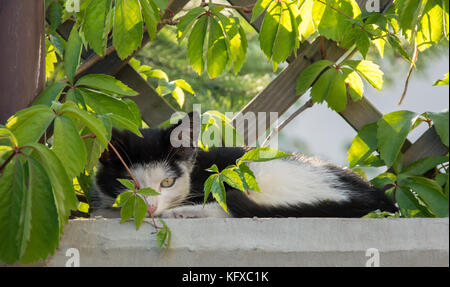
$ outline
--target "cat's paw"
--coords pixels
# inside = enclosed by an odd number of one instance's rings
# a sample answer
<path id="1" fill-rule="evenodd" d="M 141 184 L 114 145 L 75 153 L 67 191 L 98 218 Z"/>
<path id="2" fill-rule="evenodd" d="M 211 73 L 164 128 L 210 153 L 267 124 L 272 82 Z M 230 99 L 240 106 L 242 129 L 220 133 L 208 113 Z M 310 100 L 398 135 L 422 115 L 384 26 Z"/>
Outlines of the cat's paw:
<path id="1" fill-rule="evenodd" d="M 161 215 L 162 218 L 174 218 L 178 219 L 193 218 L 200 218 L 205 217 L 204 212 L 201 211 L 196 208 L 186 207 L 182 207 L 180 208 L 170 209 L 162 212 Z"/>

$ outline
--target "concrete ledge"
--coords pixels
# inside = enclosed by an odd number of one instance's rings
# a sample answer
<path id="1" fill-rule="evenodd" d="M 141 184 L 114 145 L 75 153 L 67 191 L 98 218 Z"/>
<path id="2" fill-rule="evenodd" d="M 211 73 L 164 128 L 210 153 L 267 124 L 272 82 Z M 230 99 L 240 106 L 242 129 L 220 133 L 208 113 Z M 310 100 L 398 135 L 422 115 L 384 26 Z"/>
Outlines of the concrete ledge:
<path id="1" fill-rule="evenodd" d="M 366 257 L 366 251 L 371 248 L 376 248 L 379 252 L 380 266 L 449 266 L 449 219 L 340 219 L 328 218 L 244 219 L 174 219 L 166 221 L 172 232 L 171 248 L 165 256 L 159 254 L 156 245 L 155 230 L 150 220 L 145 222 L 137 232 L 132 222 L 120 224 L 120 219 L 73 220 L 66 227 L 58 249 L 53 257 L 49 258 L 43 265 L 50 266 L 65 266 L 69 258 L 65 255 L 69 248 L 76 248 L 79 252 L 81 266 L 206 266 L 210 267 L 219 266 L 255 267 L 262 266 L 365 266 L 370 257 Z"/>

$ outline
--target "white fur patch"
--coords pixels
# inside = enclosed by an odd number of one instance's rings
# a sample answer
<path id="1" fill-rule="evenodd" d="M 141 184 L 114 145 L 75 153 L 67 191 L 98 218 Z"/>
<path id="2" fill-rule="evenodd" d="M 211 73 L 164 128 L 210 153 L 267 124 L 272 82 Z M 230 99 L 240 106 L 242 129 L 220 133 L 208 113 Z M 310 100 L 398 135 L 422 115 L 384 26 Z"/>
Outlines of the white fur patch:
<path id="1" fill-rule="evenodd" d="M 267 162 L 257 162 L 249 163 L 249 167 L 254 173 L 259 186 L 262 192 L 250 192 L 249 198 L 258 204 L 268 206 L 276 206 L 303 203 L 308 204 L 312 204 L 319 201 L 328 200 L 337 202 L 342 201 L 347 201 L 349 198 L 345 191 L 337 189 L 333 186 L 339 185 L 338 177 L 325 169 L 323 161 L 316 159 L 301 157 L 297 160 L 286 160 L 280 159 Z"/>

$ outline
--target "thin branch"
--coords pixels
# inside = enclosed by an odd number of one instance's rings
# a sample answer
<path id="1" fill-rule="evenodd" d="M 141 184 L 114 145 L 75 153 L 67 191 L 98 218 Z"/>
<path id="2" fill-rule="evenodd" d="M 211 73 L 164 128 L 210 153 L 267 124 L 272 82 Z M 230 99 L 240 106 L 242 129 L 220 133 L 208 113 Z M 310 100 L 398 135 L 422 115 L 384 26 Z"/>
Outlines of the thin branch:
<path id="1" fill-rule="evenodd" d="M 141 189 L 139 182 L 136 179 L 126 163 L 125 162 L 119 153 L 116 149 L 111 143 L 112 142 L 108 142 L 109 147 L 112 149 L 119 159 L 129 174 L 133 181 L 135 185 L 135 186 L 138 190 Z"/>
<path id="2" fill-rule="evenodd" d="M 327 3 L 320 0 L 316 0 L 319 2 L 329 7 L 340 14 L 348 18 L 349 19 L 353 19 L 353 17 L 351 17 L 343 12 L 335 8 L 331 5 L 328 5 Z"/>
<path id="3" fill-rule="evenodd" d="M 89 134 L 88 134 L 81 137 L 82 139 L 95 138 L 96 138 L 96 135 L 93 133 Z"/>
<path id="4" fill-rule="evenodd" d="M 308 109 L 312 107 L 314 104 L 311 99 L 310 99 L 296 111 L 292 114 L 277 127 L 273 129 L 272 130 L 269 135 L 265 140 L 263 144 L 262 145 L 263 147 L 268 145 L 271 139 L 277 134 L 289 123 L 295 118 L 303 112 Z"/>
<path id="5" fill-rule="evenodd" d="M 6 166 L 14 157 L 17 153 L 16 149 L 5 161 L 0 167 L 0 172 L 4 171 L 3 170 Z"/>
<path id="6" fill-rule="evenodd" d="M 419 51 L 417 41 L 417 25 L 414 30 L 414 44 L 415 42 L 414 49 L 414 54 L 412 60 L 407 76 L 405 83 L 404 90 L 402 94 L 401 98 L 398 103 L 400 106 L 405 98 L 408 88 L 410 78 L 415 67 L 416 63 L 418 59 Z"/>
<path id="7" fill-rule="evenodd" d="M 246 13 L 251 13 L 252 9 L 255 5 L 256 4 L 251 4 L 244 6 L 238 6 L 225 4 L 215 3 L 211 3 L 211 5 L 224 7 L 225 8 L 233 9 L 238 10 L 242 10 Z M 209 6 L 209 3 L 205 3 L 203 0 L 202 3 L 199 5 L 202 7 Z"/>

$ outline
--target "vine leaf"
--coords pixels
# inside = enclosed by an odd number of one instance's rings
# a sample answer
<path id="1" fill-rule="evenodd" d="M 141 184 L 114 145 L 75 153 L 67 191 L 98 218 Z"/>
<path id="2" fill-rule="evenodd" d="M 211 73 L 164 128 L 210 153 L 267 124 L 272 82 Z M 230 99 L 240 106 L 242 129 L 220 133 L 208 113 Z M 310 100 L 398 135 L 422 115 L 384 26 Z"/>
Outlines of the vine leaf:
<path id="1" fill-rule="evenodd" d="M 413 125 L 417 114 L 409 111 L 397 111 L 384 115 L 377 123 L 378 127 L 377 136 L 380 155 L 388 167 L 391 167 L 399 154 L 402 146 Z"/>
<path id="2" fill-rule="evenodd" d="M 115 5 L 114 12 L 113 35 L 113 44 L 115 47 L 118 55 L 122 60 L 129 56 L 141 45 L 143 36 L 143 21 L 140 6 L 138 0 L 116 0 Z"/>

